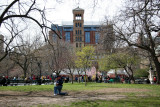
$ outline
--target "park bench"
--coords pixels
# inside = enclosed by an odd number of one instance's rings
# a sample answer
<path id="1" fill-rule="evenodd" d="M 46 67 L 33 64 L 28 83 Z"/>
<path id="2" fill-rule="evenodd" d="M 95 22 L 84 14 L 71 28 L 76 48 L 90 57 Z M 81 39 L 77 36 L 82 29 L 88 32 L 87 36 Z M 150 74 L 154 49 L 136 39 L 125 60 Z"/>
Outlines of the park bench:
<path id="1" fill-rule="evenodd" d="M 48 84 L 54 81 L 47 79 L 42 80 L 38 79 L 34 80 L 22 80 L 24 79 L 18 80 L 9 80 L 8 78 L 6 85 L 7 87 L 7 85 L 11 86 L 24 85 L 28 85 L 35 84 L 39 85 L 44 84 Z M 0 86 L 2 86 L 2 85 L 0 82 Z M 1 81 L 1 78 L 0 80 Z"/>
<path id="2" fill-rule="evenodd" d="M 10 80 L 10 81 L 9 85 L 12 86 L 16 86 L 22 84 L 26 84 L 26 81 L 24 80 Z"/>

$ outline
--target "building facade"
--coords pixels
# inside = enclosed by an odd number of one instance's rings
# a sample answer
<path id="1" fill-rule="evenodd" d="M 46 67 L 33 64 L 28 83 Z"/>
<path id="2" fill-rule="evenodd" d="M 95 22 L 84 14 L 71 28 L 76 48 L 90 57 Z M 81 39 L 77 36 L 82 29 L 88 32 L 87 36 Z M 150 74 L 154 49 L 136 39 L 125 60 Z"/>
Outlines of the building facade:
<path id="1" fill-rule="evenodd" d="M 73 10 L 73 22 L 63 22 L 61 26 L 59 25 L 51 25 L 52 30 L 56 31 L 57 32 L 50 31 L 49 34 L 49 38 L 50 42 L 55 42 L 57 40 L 57 36 L 56 33 L 61 36 L 62 40 L 72 43 L 75 46 L 73 47 L 79 48 L 83 47 L 87 45 L 91 45 L 95 46 L 98 42 L 100 38 L 99 30 L 100 28 L 100 23 L 90 22 L 85 22 L 84 19 L 84 11 L 85 10 L 78 7 L 74 9 Z"/>

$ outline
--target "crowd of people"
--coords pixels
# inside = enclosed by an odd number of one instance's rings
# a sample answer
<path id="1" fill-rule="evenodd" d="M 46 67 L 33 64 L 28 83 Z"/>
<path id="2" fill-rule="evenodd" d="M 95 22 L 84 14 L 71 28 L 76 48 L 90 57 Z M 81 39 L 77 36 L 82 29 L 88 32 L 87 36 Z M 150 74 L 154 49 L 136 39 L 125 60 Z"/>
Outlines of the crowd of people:
<path id="1" fill-rule="evenodd" d="M 54 96 L 59 95 L 68 95 L 68 93 L 64 92 L 62 92 L 63 84 L 63 82 L 68 83 L 66 82 L 70 81 L 70 77 L 68 76 L 63 76 L 57 75 L 59 76 L 55 75 L 41 76 L 41 78 L 37 76 L 33 75 L 33 76 L 29 78 L 27 77 L 23 80 L 27 82 L 28 81 L 36 82 L 37 80 L 37 82 L 40 86 L 42 82 L 43 84 L 43 80 L 50 80 L 50 82 L 54 82 Z M 75 76 L 74 81 L 81 82 L 79 81 L 84 82 L 86 80 L 88 81 L 94 81 L 98 83 L 100 83 L 104 81 L 106 83 L 115 82 L 119 82 L 123 83 L 127 81 L 129 81 L 129 78 L 128 77 L 124 77 L 116 76 L 116 78 L 113 78 L 115 79 L 108 77 L 110 76 L 106 76 L 102 77 L 101 75 L 99 76 L 97 75 L 94 80 L 92 80 L 92 78 L 88 76 L 84 76 L 82 75 L 80 76 Z M 4 77 L 0 78 L 1 79 L 0 84 L 0 85 L 7 86 L 8 83 L 9 85 L 9 81 L 11 78 L 10 79 L 6 76 L 7 77 L 3 76 Z M 15 81 L 17 80 L 19 80 L 22 78 L 14 77 L 11 79 Z M 156 84 L 157 79 L 156 81 L 156 77 L 154 77 L 153 80 Z"/>
<path id="2" fill-rule="evenodd" d="M 30 84 L 35 83 L 39 85 L 43 84 L 41 83 L 53 82 L 55 80 L 55 76 L 51 75 L 43 76 L 39 77 L 41 76 L 37 76 L 33 75 L 33 76 L 22 78 L 24 77 L 17 77 L 19 76 L 13 77 L 4 76 L 0 77 L 0 85 L 6 86 L 11 84 L 9 83 L 20 83 L 21 82 L 26 84 Z"/>

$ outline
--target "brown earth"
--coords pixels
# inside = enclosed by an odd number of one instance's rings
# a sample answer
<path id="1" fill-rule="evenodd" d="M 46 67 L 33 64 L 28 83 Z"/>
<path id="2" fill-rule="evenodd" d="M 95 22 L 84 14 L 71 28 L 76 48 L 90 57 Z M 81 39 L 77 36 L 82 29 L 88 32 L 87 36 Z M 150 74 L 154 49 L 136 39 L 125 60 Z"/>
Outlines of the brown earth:
<path id="1" fill-rule="evenodd" d="M 45 105 L 50 105 L 54 104 L 63 105 L 67 105 L 71 102 L 86 100 L 98 100 L 96 99 L 105 100 L 115 100 L 127 98 L 128 97 L 121 93 L 136 92 L 141 92 L 148 91 L 150 90 L 138 89 L 120 88 L 105 88 L 107 89 L 102 89 L 94 91 L 87 91 L 77 92 L 71 91 L 73 92 L 68 92 L 69 95 L 65 96 L 59 96 L 61 95 L 54 96 L 52 91 L 34 92 L 24 92 L 6 91 L 0 91 L 0 107 L 15 106 L 28 106 Z"/>

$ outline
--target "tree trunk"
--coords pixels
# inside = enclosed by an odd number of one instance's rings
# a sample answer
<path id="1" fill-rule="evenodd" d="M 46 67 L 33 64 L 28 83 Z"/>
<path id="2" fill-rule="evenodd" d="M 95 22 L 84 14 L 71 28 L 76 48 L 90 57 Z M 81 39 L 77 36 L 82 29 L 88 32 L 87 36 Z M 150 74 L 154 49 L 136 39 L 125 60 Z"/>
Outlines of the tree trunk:
<path id="1" fill-rule="evenodd" d="M 156 69 L 157 82 L 157 84 L 160 84 L 160 64 L 157 57 L 153 58 L 153 61 L 155 65 Z"/>
<path id="2" fill-rule="evenodd" d="M 80 74 L 78 70 L 78 83 L 80 83 Z"/>
<path id="3" fill-rule="evenodd" d="M 132 80 L 133 82 L 134 84 L 135 82 L 135 80 L 133 75 L 133 71 L 131 67 L 128 67 L 131 72 L 130 78 L 129 81 Z"/>
<path id="4" fill-rule="evenodd" d="M 78 83 L 80 83 L 80 73 L 78 76 Z"/>
<path id="5" fill-rule="evenodd" d="M 129 81 L 133 80 L 134 83 L 135 83 L 135 80 L 133 76 L 133 72 L 132 69 L 129 66 L 128 69 L 125 67 L 124 68 L 129 77 Z M 129 70 L 131 71 L 131 74 L 129 73 Z M 130 69 L 128 70 L 128 69 Z"/>
<path id="6" fill-rule="evenodd" d="M 24 80 L 26 77 L 27 69 L 24 68 L 23 71 L 24 69 Z"/>
<path id="7" fill-rule="evenodd" d="M 132 74 L 130 77 L 130 80 L 134 81 L 132 82 L 135 83 L 135 80 Z"/>
<path id="8" fill-rule="evenodd" d="M 73 85 L 73 75 L 71 74 L 72 81 L 71 82 Z"/>
<path id="9" fill-rule="evenodd" d="M 86 82 L 87 77 L 86 76 L 86 71 L 85 73 L 85 86 L 87 86 L 87 80 Z"/>

